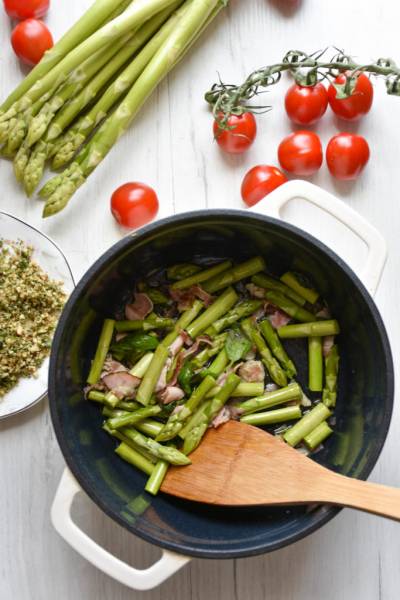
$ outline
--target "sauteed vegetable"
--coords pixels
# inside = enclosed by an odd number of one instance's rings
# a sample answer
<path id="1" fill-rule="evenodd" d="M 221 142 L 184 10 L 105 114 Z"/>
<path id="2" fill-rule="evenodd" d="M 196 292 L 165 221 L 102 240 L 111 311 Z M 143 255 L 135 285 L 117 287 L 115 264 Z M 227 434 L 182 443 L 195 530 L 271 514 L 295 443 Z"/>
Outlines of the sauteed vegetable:
<path id="1" fill-rule="evenodd" d="M 145 489 L 154 495 L 158 492 L 170 464 L 181 466 L 190 464 L 189 454 L 197 448 L 209 427 L 218 427 L 233 418 L 252 425 L 265 426 L 292 446 L 301 445 L 312 452 L 332 433 L 333 413 L 336 404 L 339 355 L 335 337 L 341 331 L 338 322 L 333 319 L 325 302 L 303 274 L 287 272 L 278 279 L 268 274 L 263 257 L 255 257 L 240 264 L 228 260 L 203 266 L 196 264 L 179 264 L 155 273 L 138 283 L 122 313 L 104 321 L 87 381 L 86 397 L 101 406 L 104 418 L 103 429 L 118 441 L 117 455 L 150 476 Z M 298 369 L 285 344 L 288 338 L 303 338 L 308 347 L 309 389 L 304 391 L 297 381 Z"/>

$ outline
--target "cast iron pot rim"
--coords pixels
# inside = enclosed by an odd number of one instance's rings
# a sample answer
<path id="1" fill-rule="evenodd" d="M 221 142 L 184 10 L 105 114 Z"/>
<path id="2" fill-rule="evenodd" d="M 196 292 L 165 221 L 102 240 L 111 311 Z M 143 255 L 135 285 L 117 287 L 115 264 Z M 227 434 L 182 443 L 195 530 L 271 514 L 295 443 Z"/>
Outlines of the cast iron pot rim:
<path id="1" fill-rule="evenodd" d="M 56 358 L 64 329 L 74 309 L 75 301 L 81 294 L 94 275 L 108 264 L 109 260 L 136 241 L 166 226 L 200 219 L 206 221 L 216 216 L 224 218 L 237 217 L 262 222 L 290 232 L 314 245 L 336 263 L 357 286 L 377 326 L 381 338 L 386 366 L 387 395 L 391 400 L 391 408 L 384 416 L 380 442 L 361 472 L 359 479 L 366 480 L 373 469 L 381 453 L 387 437 L 393 410 L 394 386 L 394 370 L 391 348 L 384 323 L 373 299 L 361 281 L 351 268 L 333 251 L 323 243 L 308 233 L 289 223 L 258 213 L 235 209 L 208 209 L 182 213 L 165 218 L 143 227 L 138 231 L 128 235 L 112 246 L 97 259 L 80 280 L 69 298 L 60 317 L 53 341 L 49 369 L 49 384 L 48 389 L 51 418 L 58 442 L 66 463 L 83 490 L 108 516 L 131 533 L 159 547 L 191 557 L 229 559 L 253 556 L 277 550 L 302 539 L 315 531 L 328 522 L 343 509 L 339 507 L 321 505 L 321 508 L 312 513 L 313 522 L 301 527 L 297 533 L 288 535 L 277 542 L 257 544 L 249 550 L 201 549 L 177 542 L 160 540 L 154 535 L 145 531 L 137 531 L 112 510 L 108 506 L 97 494 L 87 482 L 78 464 L 71 453 L 65 440 L 63 430 L 56 407 Z"/>

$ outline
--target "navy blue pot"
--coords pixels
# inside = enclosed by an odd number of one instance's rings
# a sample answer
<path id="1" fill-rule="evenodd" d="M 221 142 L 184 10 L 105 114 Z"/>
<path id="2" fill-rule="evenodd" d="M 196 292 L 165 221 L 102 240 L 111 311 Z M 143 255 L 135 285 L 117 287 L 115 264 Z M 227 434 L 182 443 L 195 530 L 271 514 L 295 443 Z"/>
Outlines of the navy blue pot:
<path id="1" fill-rule="evenodd" d="M 375 304 L 361 282 L 339 257 L 314 238 L 292 226 L 273 219 L 243 211 L 214 210 L 189 213 L 162 220 L 120 241 L 102 256 L 85 275 L 71 296 L 63 312 L 55 335 L 50 364 L 49 391 L 51 414 L 59 444 L 69 467 L 83 489 L 109 516 L 133 533 L 150 542 L 186 555 L 210 558 L 242 557 L 271 551 L 291 543 L 314 531 L 338 513 L 338 508 L 323 506 L 314 508 L 276 509 L 223 509 L 181 501 L 163 495 L 153 498 L 143 492 L 145 477 L 114 454 L 115 443 L 101 428 L 102 418 L 98 407 L 84 400 L 82 390 L 98 338 L 101 321 L 114 312 L 133 285 L 134 280 L 142 277 L 155 268 L 193 259 L 226 258 L 241 261 L 259 254 L 264 256 L 271 271 L 278 275 L 292 267 L 311 275 L 317 287 L 328 301 L 335 316 L 340 320 L 342 332 L 340 336 L 341 362 L 336 431 L 314 459 L 339 473 L 362 479 L 367 478 L 378 458 L 387 435 L 393 404 L 393 364 L 385 328 Z M 294 341 L 289 349 L 300 368 L 299 381 L 306 385 L 307 373 L 305 344 Z"/>

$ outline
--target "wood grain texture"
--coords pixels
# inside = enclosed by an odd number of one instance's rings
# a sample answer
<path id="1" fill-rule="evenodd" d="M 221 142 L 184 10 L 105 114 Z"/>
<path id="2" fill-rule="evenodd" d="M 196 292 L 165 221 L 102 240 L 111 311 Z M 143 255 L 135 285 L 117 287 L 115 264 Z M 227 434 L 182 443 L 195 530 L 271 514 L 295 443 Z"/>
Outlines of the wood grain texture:
<path id="1" fill-rule="evenodd" d="M 54 238 L 66 252 L 77 279 L 101 253 L 124 234 L 109 217 L 109 196 L 118 185 L 129 180 L 142 180 L 156 187 L 161 201 L 160 217 L 196 208 L 242 207 L 239 191 L 244 172 L 256 163 L 275 163 L 277 143 L 292 130 L 283 112 L 282 95 L 287 79 L 265 97 L 275 111 L 259 119 L 258 141 L 244 157 L 225 157 L 211 141 L 211 121 L 202 96 L 219 74 L 228 82 L 239 80 L 256 67 L 278 60 L 290 48 L 312 51 L 333 44 L 366 59 L 384 55 L 400 60 L 398 29 L 400 5 L 394 0 L 384 2 L 303 0 L 298 11 L 284 10 L 285 0 L 232 0 L 229 9 L 221 14 L 177 69 L 162 83 L 130 130 L 72 202 L 67 212 L 43 223 L 37 200 L 26 200 L 15 183 L 10 165 L 0 162 L 1 207 L 29 221 Z M 293 546 L 263 557 L 221 562 L 195 560 L 161 588 L 149 593 L 132 592 L 97 571 L 63 542 L 51 528 L 49 510 L 64 464 L 53 433 L 46 402 L 29 413 L 0 424 L 0 600 L 133 600 L 319 600 L 392 600 L 398 597 L 400 540 L 398 524 L 346 510 L 321 530 Z M 379 86 L 373 111 L 360 125 L 346 125 L 346 130 L 358 130 L 368 138 L 371 146 L 371 164 L 363 177 L 355 183 L 334 183 L 324 167 L 312 180 L 337 195 L 367 218 L 386 236 L 390 257 L 376 299 L 388 328 L 398 373 L 400 351 L 399 208 L 398 180 L 400 110 L 399 99 L 387 97 Z M 98 541 L 132 564 L 147 565 L 158 555 L 158 550 L 133 538 L 106 517 L 85 497 L 76 502 L 77 519 Z M 350 245 L 342 231 L 330 225 L 321 214 L 294 202 L 285 215 L 306 227 L 319 238 L 332 243 L 345 258 Z M 372 479 L 400 487 L 400 411 L 396 403 L 390 434 Z M 0 17 L 0 91 L 2 97 L 18 83 L 22 72 L 9 46 L 11 24 L 3 13 Z M 54 0 L 47 21 L 56 38 L 81 14 L 91 0 Z M 324 144 L 342 126 L 328 113 L 318 129 Z M 356 271 L 362 265 L 363 255 L 360 251 L 351 261 Z"/>

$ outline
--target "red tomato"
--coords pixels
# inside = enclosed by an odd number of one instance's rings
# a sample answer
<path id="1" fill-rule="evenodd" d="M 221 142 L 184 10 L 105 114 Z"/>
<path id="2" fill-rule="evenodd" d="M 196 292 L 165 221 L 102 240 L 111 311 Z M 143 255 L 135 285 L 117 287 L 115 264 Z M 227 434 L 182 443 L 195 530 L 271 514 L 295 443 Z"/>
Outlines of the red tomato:
<path id="1" fill-rule="evenodd" d="M 158 212 L 159 204 L 157 196 L 154 190 L 145 184 L 138 182 L 127 183 L 119 187 L 113 194 L 111 198 L 111 210 L 114 217 L 118 223 L 128 228 L 137 228 L 142 226 L 154 219 Z"/>
<path id="2" fill-rule="evenodd" d="M 254 141 L 257 131 L 256 121 L 252 113 L 247 112 L 239 116 L 231 115 L 227 121 L 228 126 L 234 129 L 222 130 L 219 128 L 217 120 L 214 120 L 213 130 L 215 139 L 222 150 L 228 153 L 238 154 L 247 151 Z"/>
<path id="3" fill-rule="evenodd" d="M 281 167 L 287 171 L 297 175 L 306 176 L 311 175 L 320 169 L 323 159 L 323 155 L 322 146 L 318 135 L 310 131 L 302 130 L 291 134 L 284 139 L 280 144 L 278 150 L 278 157 Z"/>
<path id="4" fill-rule="evenodd" d="M 364 74 L 359 74 L 356 85 L 352 94 L 349 98 L 341 99 L 336 99 L 336 90 L 332 84 L 328 87 L 328 97 L 330 106 L 333 111 L 338 117 L 351 121 L 359 119 L 370 111 L 373 101 L 373 86 L 369 78 Z M 335 83 L 341 84 L 345 83 L 345 75 L 341 74 L 335 79 Z"/>
<path id="5" fill-rule="evenodd" d="M 49 8 L 50 0 L 3 0 L 5 11 L 11 18 L 15 19 L 24 20 L 30 18 L 41 18 L 46 14 Z"/>
<path id="6" fill-rule="evenodd" d="M 254 205 L 275 189 L 287 181 L 286 176 L 277 167 L 266 165 L 258 165 L 249 170 L 242 181 L 241 192 L 243 200 L 249 207 Z"/>
<path id="7" fill-rule="evenodd" d="M 366 140 L 361 136 L 349 133 L 341 133 L 334 136 L 329 142 L 326 151 L 327 166 L 331 174 L 338 179 L 345 180 L 350 180 L 355 179 L 361 174 L 369 159 L 370 153 L 369 146 Z"/>
<path id="8" fill-rule="evenodd" d="M 295 83 L 288 90 L 285 97 L 285 105 L 286 111 L 290 119 L 296 124 L 305 125 L 314 123 L 320 119 L 326 111 L 328 103 L 328 97 L 326 89 L 322 83 L 318 83 L 314 86 L 307 87 L 301 86 Z"/>
<path id="9" fill-rule="evenodd" d="M 41 59 L 46 51 L 53 46 L 53 39 L 50 32 L 43 22 L 33 19 L 28 19 L 19 23 L 12 32 L 11 41 L 15 54 L 25 63 L 32 66 L 38 63 Z"/>

